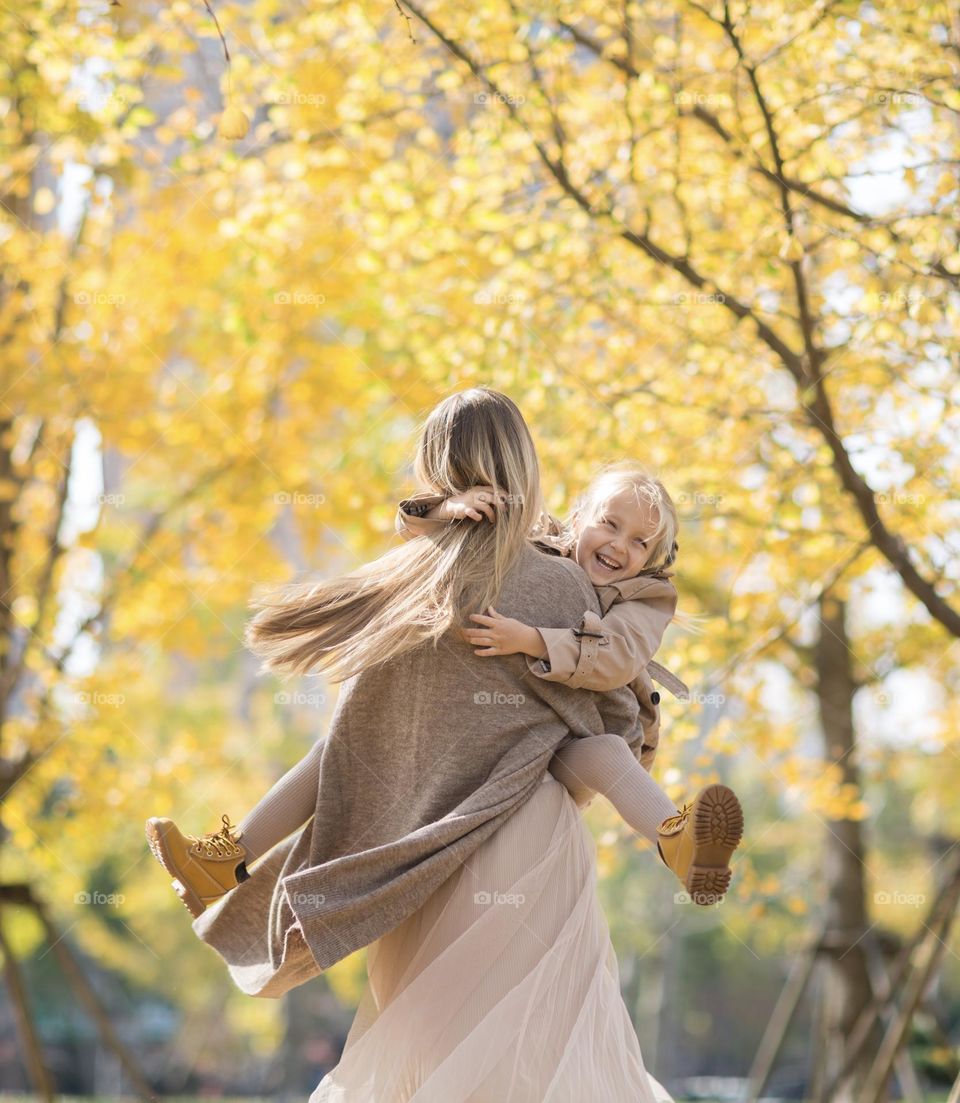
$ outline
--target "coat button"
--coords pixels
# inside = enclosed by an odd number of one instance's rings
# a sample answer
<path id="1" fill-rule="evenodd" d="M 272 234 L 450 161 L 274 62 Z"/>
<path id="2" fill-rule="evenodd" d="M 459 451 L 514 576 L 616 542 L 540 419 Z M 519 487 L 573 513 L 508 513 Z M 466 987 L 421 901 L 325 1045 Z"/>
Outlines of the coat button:
<path id="1" fill-rule="evenodd" d="M 654 705 L 659 704 L 660 700 L 660 693 L 654 690 L 651 694 L 651 700 Z"/>

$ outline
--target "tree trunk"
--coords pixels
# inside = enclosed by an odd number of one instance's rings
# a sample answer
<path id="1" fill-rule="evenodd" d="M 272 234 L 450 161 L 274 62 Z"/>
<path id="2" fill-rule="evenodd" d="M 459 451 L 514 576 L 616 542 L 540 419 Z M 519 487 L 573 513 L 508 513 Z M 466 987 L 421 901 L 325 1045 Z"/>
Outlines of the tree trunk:
<path id="1" fill-rule="evenodd" d="M 864 878 L 864 843 L 860 820 L 827 820 L 824 847 L 824 873 L 827 896 L 826 900 L 822 995 L 822 1019 L 827 1043 L 818 1057 L 824 1066 L 813 1080 L 821 1085 L 829 1081 L 843 1063 L 847 1038 L 860 1011 L 872 999 L 865 949 L 860 941 L 868 926 Z M 842 783 L 860 787 L 852 709 L 852 701 L 856 686 L 846 630 L 844 603 L 826 593 L 820 604 L 821 623 L 815 651 L 820 716 L 824 742 L 824 764 L 837 764 L 842 772 Z M 863 1049 L 852 1076 L 835 1100 L 847 1103 L 856 1084 L 861 1083 L 880 1037 L 879 1032 Z"/>

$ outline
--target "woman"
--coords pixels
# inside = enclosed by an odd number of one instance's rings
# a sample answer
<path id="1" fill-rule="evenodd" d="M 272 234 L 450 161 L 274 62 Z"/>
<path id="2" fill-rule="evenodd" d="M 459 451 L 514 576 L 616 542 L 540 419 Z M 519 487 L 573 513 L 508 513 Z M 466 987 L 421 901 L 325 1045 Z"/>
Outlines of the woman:
<path id="1" fill-rule="evenodd" d="M 509 503 L 493 525 L 452 525 L 431 540 L 414 540 L 347 576 L 327 582 L 295 584 L 261 601 L 247 640 L 271 670 L 292 674 L 319 667 L 344 683 L 323 748 L 315 815 L 297 837 L 276 847 L 251 875 L 194 921 L 194 931 L 224 957 L 238 986 L 253 995 L 277 996 L 366 945 L 369 981 L 340 1062 L 311 1095 L 311 1103 L 337 1099 L 380 1103 L 661 1100 L 670 1098 L 646 1072 L 618 984 L 615 958 L 595 891 L 595 849 L 571 796 L 546 770 L 555 750 L 572 738 L 615 731 L 633 744 L 642 739 L 636 697 L 627 689 L 593 693 L 529 677 L 522 655 L 482 660 L 458 636 L 469 612 L 495 604 L 504 614 L 547 627 L 574 628 L 586 609 L 599 610 L 594 590 L 575 564 L 536 552 L 527 539 L 545 526 L 536 454 L 524 420 L 511 400 L 484 387 L 448 397 L 430 414 L 421 436 L 415 470 L 421 485 L 448 494 L 482 483 L 500 488 Z"/>

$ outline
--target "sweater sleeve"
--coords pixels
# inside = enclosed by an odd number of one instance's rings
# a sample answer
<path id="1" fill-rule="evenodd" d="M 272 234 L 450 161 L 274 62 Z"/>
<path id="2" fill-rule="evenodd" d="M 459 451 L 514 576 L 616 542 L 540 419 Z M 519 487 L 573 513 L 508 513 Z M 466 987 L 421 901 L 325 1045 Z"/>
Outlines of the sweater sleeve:
<path id="1" fill-rule="evenodd" d="M 527 657 L 528 671 L 542 679 L 564 683 L 571 688 L 584 688 L 601 692 L 629 685 L 647 665 L 659 647 L 664 633 L 676 610 L 678 597 L 675 591 L 672 595 L 653 599 L 624 601 L 613 605 L 603 618 L 587 610 L 578 629 L 538 628 L 547 649 L 547 659 Z"/>

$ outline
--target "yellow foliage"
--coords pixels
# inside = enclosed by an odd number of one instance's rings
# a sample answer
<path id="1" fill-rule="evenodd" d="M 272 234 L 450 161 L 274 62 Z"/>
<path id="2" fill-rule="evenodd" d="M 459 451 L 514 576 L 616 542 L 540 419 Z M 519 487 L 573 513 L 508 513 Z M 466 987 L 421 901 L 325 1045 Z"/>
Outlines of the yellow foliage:
<path id="1" fill-rule="evenodd" d="M 5 18 L 4 284 L 0 316 L 6 362 L 0 503 L 16 522 L 0 533 L 12 620 L 0 645 L 5 661 L 27 642 L 19 690 L 1 728 L 3 755 L 39 757 L 3 802 L 5 875 L 36 877 L 81 943 L 142 982 L 180 993 L 198 1015 L 216 995 L 223 968 L 198 945 L 142 841 L 143 813 L 183 811 L 196 831 L 216 828 L 223 806 L 241 813 L 322 729 L 322 716 L 278 709 L 268 680 L 254 681 L 240 641 L 252 587 L 304 568 L 332 575 L 380 553 L 392 537 L 393 503 L 411 488 L 415 428 L 431 405 L 452 390 L 482 382 L 508 391 L 525 412 L 536 440 L 550 509 L 565 512 L 600 463 L 632 455 L 657 466 L 678 507 L 680 607 L 710 617 L 701 636 L 672 624 L 658 657 L 717 705 L 664 698 L 657 776 L 676 800 L 730 768 L 770 801 L 749 830 L 789 857 L 810 821 L 868 818 L 874 793 L 820 763 L 815 664 L 808 658 L 818 589 L 870 529 L 838 476 L 820 421 L 800 408 L 812 396 L 781 351 L 807 348 L 794 263 L 798 262 L 839 436 L 865 452 L 881 518 L 929 577 L 930 535 L 954 523 L 956 456 L 940 425 L 948 344 L 960 322 L 943 273 L 960 273 L 960 253 L 951 252 L 957 93 L 930 43 L 939 26 L 932 9 L 891 10 L 850 48 L 849 12 L 783 4 L 742 11 L 727 29 L 693 6 L 579 4 L 563 14 L 595 44 L 576 46 L 551 9 L 523 15 L 495 0 L 469 10 L 439 3 L 434 18 L 485 66 L 495 91 L 418 26 L 415 46 L 394 9 L 333 0 L 288 22 L 255 7 L 231 9 L 228 34 L 257 48 L 236 50 L 226 108 L 218 121 L 192 67 L 195 37 L 216 35 L 201 6 L 179 0 L 151 11 L 62 7 L 22 6 Z M 832 593 L 850 601 L 850 647 L 864 678 L 891 664 L 953 680 L 957 658 L 912 599 L 878 628 L 859 624 L 861 596 L 888 562 L 874 549 L 845 568 Z M 895 780 L 924 797 L 912 811 L 919 826 L 943 826 L 955 805 L 956 704 L 931 705 L 927 733 Z M 873 86 L 878 72 L 890 88 L 924 88 L 924 125 L 911 125 L 911 169 L 870 179 L 877 151 L 899 137 L 912 103 L 866 94 L 850 116 L 849 88 Z M 808 909 L 784 874 L 757 874 L 745 858 L 738 868 L 737 898 L 781 894 L 792 917 Z M 366 964 L 355 954 L 327 974 L 345 1004 L 358 998 Z M 265 1039 L 278 1027 L 267 1009 L 230 1005 L 234 1029 Z M 615 875 L 629 835 L 601 820 L 614 838 L 597 849 L 601 875 Z M 112 912 L 74 904 L 91 887 L 110 896 L 111 876 L 125 900 Z M 766 100 L 757 102 L 730 30 L 755 62 Z M 788 222 L 767 123 L 775 127 L 791 202 Z M 12 76 L 42 80 L 26 112 Z M 71 87 L 89 60 L 103 88 Z M 864 220 L 857 205 L 867 188 L 884 209 Z M 106 920 L 121 915 L 137 941 L 117 939 Z M 75 465 L 70 512 L 60 514 L 70 458 Z M 50 186 L 69 161 L 82 183 Z M 259 105 L 255 134 L 239 103 Z M 34 933 L 23 922 L 17 949 L 27 951 Z M 869 723 L 857 738 L 883 744 Z"/>

